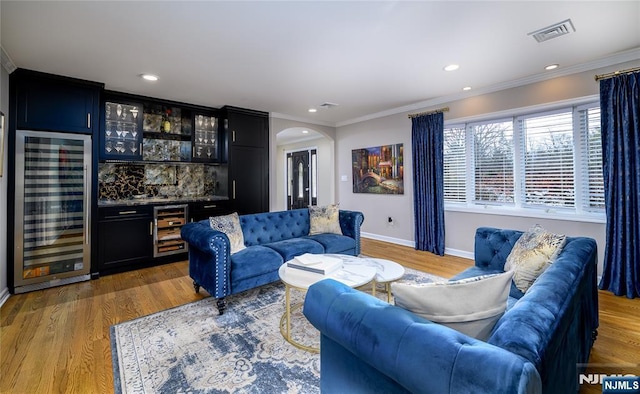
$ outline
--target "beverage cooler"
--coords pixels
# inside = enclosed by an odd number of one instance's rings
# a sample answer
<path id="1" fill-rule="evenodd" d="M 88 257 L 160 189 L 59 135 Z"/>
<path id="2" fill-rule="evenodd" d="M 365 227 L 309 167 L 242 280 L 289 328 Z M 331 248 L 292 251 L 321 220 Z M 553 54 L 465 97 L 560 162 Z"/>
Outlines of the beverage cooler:
<path id="1" fill-rule="evenodd" d="M 14 280 L 15 294 L 90 279 L 90 219 L 91 161 L 91 137 L 86 135 L 18 130 L 16 134 L 15 155 L 16 170 L 15 177 L 15 205 Z"/>

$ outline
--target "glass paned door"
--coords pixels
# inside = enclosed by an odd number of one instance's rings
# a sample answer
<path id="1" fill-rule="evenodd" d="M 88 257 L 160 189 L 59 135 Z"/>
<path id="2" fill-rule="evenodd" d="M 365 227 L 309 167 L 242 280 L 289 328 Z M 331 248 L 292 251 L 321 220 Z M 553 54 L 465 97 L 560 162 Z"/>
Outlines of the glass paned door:
<path id="1" fill-rule="evenodd" d="M 89 202 L 91 159 L 91 138 L 86 136 L 46 132 L 18 131 L 16 145 L 16 210 L 15 214 L 16 234 L 14 277 L 16 286 L 87 274 L 90 268 L 89 209 Z"/>

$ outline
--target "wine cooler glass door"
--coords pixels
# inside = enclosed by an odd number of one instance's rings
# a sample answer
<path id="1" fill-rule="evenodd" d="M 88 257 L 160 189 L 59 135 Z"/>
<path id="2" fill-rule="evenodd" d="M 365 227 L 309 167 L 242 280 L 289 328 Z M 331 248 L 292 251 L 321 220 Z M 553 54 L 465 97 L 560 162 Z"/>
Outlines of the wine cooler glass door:
<path id="1" fill-rule="evenodd" d="M 22 131 L 18 130 L 16 142 L 16 203 L 15 215 L 16 231 L 14 277 L 15 292 L 28 291 L 60 284 L 59 281 L 72 282 L 89 279 L 90 263 L 90 221 L 89 212 L 91 169 L 91 140 L 89 136 L 47 132 Z"/>

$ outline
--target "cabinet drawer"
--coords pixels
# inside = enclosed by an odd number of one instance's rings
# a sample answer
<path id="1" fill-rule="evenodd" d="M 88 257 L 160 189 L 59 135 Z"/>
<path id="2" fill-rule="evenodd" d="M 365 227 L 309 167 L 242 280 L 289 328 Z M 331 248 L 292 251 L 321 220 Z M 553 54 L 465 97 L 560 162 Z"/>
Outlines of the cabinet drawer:
<path id="1" fill-rule="evenodd" d="M 159 229 L 158 232 L 158 239 L 159 241 L 180 240 L 181 238 L 181 232 L 180 234 L 181 229 L 178 227 L 172 227 L 174 228 L 164 229 Z"/>
<path id="2" fill-rule="evenodd" d="M 191 203 L 189 210 L 190 217 L 190 221 L 194 222 L 204 220 L 210 217 L 228 214 L 232 212 L 231 204 L 230 204 L 229 200 L 220 200 L 218 201 L 211 201 L 199 202 Z"/>
<path id="3" fill-rule="evenodd" d="M 173 217 L 159 217 L 158 220 L 158 228 L 162 228 L 174 226 L 180 226 L 186 223 L 186 219 L 184 216 L 180 217 L 171 216 Z"/>
<path id="4" fill-rule="evenodd" d="M 121 219 L 141 217 L 148 216 L 150 219 L 152 214 L 151 207 L 147 206 L 121 206 L 117 207 L 105 207 L 99 209 L 98 218 L 100 220 L 106 220 Z"/>

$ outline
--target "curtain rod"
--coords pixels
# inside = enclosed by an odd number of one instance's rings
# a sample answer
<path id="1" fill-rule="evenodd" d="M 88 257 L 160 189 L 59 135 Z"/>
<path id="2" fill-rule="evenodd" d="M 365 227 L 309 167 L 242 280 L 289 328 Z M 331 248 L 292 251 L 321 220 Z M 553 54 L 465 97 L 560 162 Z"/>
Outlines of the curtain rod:
<path id="1" fill-rule="evenodd" d="M 436 113 L 441 112 L 445 112 L 449 111 L 449 107 L 444 107 L 442 108 L 430 111 L 413 114 L 409 114 L 408 117 L 408 118 L 412 118 L 424 115 L 427 115 Z"/>
<path id="2" fill-rule="evenodd" d="M 640 67 L 635 67 L 637 68 L 634 68 L 623 70 L 613 72 L 599 75 L 595 75 L 595 80 L 598 81 L 602 79 L 605 79 L 617 76 L 621 74 L 634 73 L 632 72 L 640 71 Z"/>

